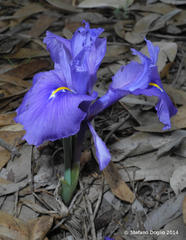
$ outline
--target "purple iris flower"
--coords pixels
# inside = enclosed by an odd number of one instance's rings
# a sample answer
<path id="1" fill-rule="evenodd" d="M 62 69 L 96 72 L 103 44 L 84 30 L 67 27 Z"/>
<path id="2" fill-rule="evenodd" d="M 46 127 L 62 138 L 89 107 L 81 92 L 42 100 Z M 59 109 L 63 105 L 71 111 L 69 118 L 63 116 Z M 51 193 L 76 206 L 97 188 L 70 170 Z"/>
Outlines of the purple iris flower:
<path id="1" fill-rule="evenodd" d="M 104 240 L 115 240 L 113 238 L 105 237 Z"/>
<path id="2" fill-rule="evenodd" d="M 26 132 L 24 139 L 29 143 L 37 146 L 48 140 L 52 141 L 63 138 L 67 138 L 78 133 L 81 129 L 82 122 L 87 124 L 93 136 L 97 156 L 99 163 L 100 170 L 103 170 L 109 163 L 111 156 L 105 144 L 97 134 L 90 122 L 93 117 L 106 108 L 127 94 L 144 94 L 149 96 L 154 95 L 158 97 L 159 101 L 156 107 L 159 118 L 165 125 L 165 129 L 170 128 L 170 117 L 176 113 L 176 110 L 162 86 L 156 65 L 159 49 L 153 46 L 151 42 L 146 40 L 150 55 L 150 59 L 134 49 L 133 53 L 140 56 L 142 64 L 133 61 L 126 66 L 121 68 L 115 75 L 108 91 L 104 96 L 92 103 L 97 97 L 97 93 L 92 90 L 93 86 L 97 79 L 96 75 L 97 71 L 106 51 L 106 40 L 98 37 L 104 30 L 100 28 L 94 29 L 90 29 L 89 24 L 85 22 L 85 27 L 78 28 L 70 40 L 65 39 L 47 31 L 44 41 L 54 63 L 54 70 L 39 73 L 34 76 L 32 87 L 25 96 L 21 105 L 17 110 L 17 116 L 15 120 L 23 125 Z"/>
<path id="3" fill-rule="evenodd" d="M 141 64 L 135 61 L 131 61 L 128 65 L 122 66 L 112 79 L 112 82 L 107 93 L 92 105 L 90 112 L 90 115 L 95 115 L 112 104 L 117 101 L 121 98 L 129 94 L 139 95 L 142 94 L 148 96 L 154 96 L 158 97 L 158 102 L 155 107 L 160 121 L 164 124 L 163 130 L 169 129 L 171 126 L 170 118 L 176 114 L 177 110 L 172 103 L 169 97 L 165 91 L 161 82 L 156 63 L 158 59 L 159 47 L 153 45 L 150 41 L 145 39 L 148 49 L 150 57 L 148 57 L 139 52 L 134 49 L 132 49 L 133 54 L 140 56 Z"/>
<path id="4" fill-rule="evenodd" d="M 58 139 L 65 138 L 76 134 L 79 132 L 82 121 L 88 118 L 88 109 L 92 101 L 96 99 L 97 93 L 92 91 L 93 86 L 97 79 L 96 76 L 97 71 L 106 51 L 106 39 L 98 37 L 103 32 L 103 28 L 90 29 L 89 24 L 85 22 L 85 27 L 78 28 L 70 40 L 65 39 L 50 32 L 47 32 L 44 42 L 47 46 L 49 52 L 54 63 L 54 70 L 39 73 L 34 76 L 32 88 L 26 94 L 21 105 L 17 110 L 16 122 L 21 123 L 26 131 L 24 138 L 28 143 L 38 146 L 47 140 L 53 141 Z M 95 143 L 100 169 L 103 170 L 107 165 L 111 158 L 110 154 L 104 143 L 95 131 L 91 123 L 87 123 L 91 131 Z"/>

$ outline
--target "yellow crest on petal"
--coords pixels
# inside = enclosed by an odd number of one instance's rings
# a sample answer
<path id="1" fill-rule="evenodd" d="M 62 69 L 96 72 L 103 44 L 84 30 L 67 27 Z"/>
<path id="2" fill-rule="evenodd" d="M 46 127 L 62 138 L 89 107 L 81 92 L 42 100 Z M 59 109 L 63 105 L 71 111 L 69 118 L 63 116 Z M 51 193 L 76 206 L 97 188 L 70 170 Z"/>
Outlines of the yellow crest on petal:
<path id="1" fill-rule="evenodd" d="M 53 93 L 50 95 L 50 99 L 51 98 L 55 97 L 55 94 L 60 91 L 66 92 L 65 91 L 65 90 L 70 91 L 71 91 L 69 88 L 65 87 L 60 87 L 58 88 L 51 92 Z"/>
<path id="2" fill-rule="evenodd" d="M 157 88 L 162 92 L 163 92 L 163 89 L 157 84 L 153 83 L 149 83 L 150 86 L 153 86 Z"/>

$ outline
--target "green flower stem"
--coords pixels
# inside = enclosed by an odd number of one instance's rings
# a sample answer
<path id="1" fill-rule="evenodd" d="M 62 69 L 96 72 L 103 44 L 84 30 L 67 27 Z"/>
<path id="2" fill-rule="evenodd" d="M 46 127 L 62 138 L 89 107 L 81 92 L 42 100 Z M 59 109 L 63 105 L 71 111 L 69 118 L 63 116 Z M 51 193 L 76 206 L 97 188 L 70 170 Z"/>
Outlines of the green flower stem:
<path id="1" fill-rule="evenodd" d="M 64 155 L 64 165 L 65 169 L 64 178 L 61 182 L 62 189 L 61 193 L 63 201 L 67 205 L 69 204 L 73 196 L 73 195 L 78 183 L 80 167 L 80 161 L 82 146 L 85 133 L 86 129 L 86 125 L 83 123 L 79 132 L 77 135 L 72 136 L 68 138 L 63 139 Z"/>

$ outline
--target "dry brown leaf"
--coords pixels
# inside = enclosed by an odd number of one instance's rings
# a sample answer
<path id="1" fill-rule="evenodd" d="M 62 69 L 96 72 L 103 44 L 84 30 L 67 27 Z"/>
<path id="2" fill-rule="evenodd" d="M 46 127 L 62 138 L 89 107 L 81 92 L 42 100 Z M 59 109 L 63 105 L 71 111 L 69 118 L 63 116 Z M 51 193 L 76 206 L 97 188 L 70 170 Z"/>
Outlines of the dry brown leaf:
<path id="1" fill-rule="evenodd" d="M 57 17 L 46 15 L 44 14 L 39 17 L 39 18 L 32 27 L 30 31 L 29 30 L 28 35 L 32 36 L 33 37 L 39 37 L 44 31 L 45 33 L 45 29 L 46 31 L 50 25 L 57 20 Z"/>
<path id="2" fill-rule="evenodd" d="M 4 56 L 5 58 L 14 59 L 19 59 L 30 58 L 28 59 L 32 58 L 43 57 L 49 56 L 49 53 L 47 51 L 36 49 L 24 48 L 22 48 L 17 51 L 19 52 L 16 52 L 16 53 Z"/>
<path id="3" fill-rule="evenodd" d="M 167 21 L 174 17 L 175 16 L 183 10 L 180 9 L 175 9 L 170 12 L 162 16 L 156 21 L 155 22 L 151 28 L 150 31 L 155 31 L 160 29 L 164 27 Z"/>
<path id="4" fill-rule="evenodd" d="M 30 63 L 23 63 L 19 65 L 13 69 L 10 70 L 3 74 L 4 75 L 11 75 L 15 77 L 24 79 L 37 72 L 40 70 L 48 68 L 50 66 L 50 62 L 48 60 L 42 59 L 35 59 L 31 61 L 28 62 Z"/>
<path id="5" fill-rule="evenodd" d="M 23 141 L 21 140 L 23 136 L 25 133 L 25 131 L 21 130 L 23 131 L 0 131 L 0 138 L 1 138 L 6 142 L 10 144 L 15 146 L 20 144 Z"/>
<path id="6" fill-rule="evenodd" d="M 99 24 L 108 23 L 109 21 L 109 19 L 105 17 L 101 14 L 96 12 L 81 12 L 83 13 L 79 13 L 71 15 L 70 16 L 66 18 L 66 22 L 69 23 L 74 23 L 78 22 L 82 23 L 83 20 L 87 21 L 92 24 Z"/>
<path id="7" fill-rule="evenodd" d="M 38 218 L 34 220 L 33 220 L 27 224 L 29 229 L 30 229 L 30 240 L 43 240 L 45 236 L 48 232 L 52 226 L 53 222 L 53 217 L 49 216 L 42 216 Z"/>
<path id="8" fill-rule="evenodd" d="M 170 22 L 170 24 L 173 24 L 177 26 L 185 25 L 186 23 L 186 16 L 185 18 L 186 14 L 186 10 L 182 10 L 182 12 L 178 13 Z"/>
<path id="9" fill-rule="evenodd" d="M 48 216 L 44 216 L 34 219 L 31 221 L 27 223 L 4 212 L 0 211 L 0 239 L 5 240 L 11 239 L 12 240 L 43 240 L 46 234 L 47 234 L 51 227 L 53 223 L 53 217 Z"/>
<path id="10" fill-rule="evenodd" d="M 136 23 L 132 32 L 127 32 L 125 35 L 125 40 L 133 44 L 135 44 L 143 42 L 146 35 L 150 30 L 151 25 L 154 21 L 160 17 L 160 15 L 159 14 L 151 13 L 153 14 L 148 14 L 148 15 L 142 18 Z"/>
<path id="11" fill-rule="evenodd" d="M 46 10 L 43 6 L 37 3 L 32 3 L 28 4 L 23 7 L 18 9 L 13 16 L 11 16 L 7 19 L 16 19 L 12 21 L 11 24 L 12 27 L 21 22 L 26 18 L 27 18 L 32 15 Z"/>
<path id="12" fill-rule="evenodd" d="M 123 59 L 123 54 L 129 51 L 129 47 L 118 43 L 113 43 L 115 44 L 107 44 L 107 51 L 105 56 L 103 60 L 104 63 L 108 63 L 118 60 Z"/>
<path id="13" fill-rule="evenodd" d="M 11 157 L 10 153 L 6 150 L 0 150 L 0 170 L 7 164 Z"/>
<path id="14" fill-rule="evenodd" d="M 16 114 L 15 112 L 12 112 L 8 113 L 4 113 L 0 114 L 0 127 L 10 125 L 15 124 L 14 117 L 15 119 Z"/>
<path id="15" fill-rule="evenodd" d="M 115 33 L 120 37 L 120 38 L 125 39 L 125 25 L 129 24 L 133 24 L 133 21 L 129 20 L 123 20 L 121 21 L 117 21 L 117 22 L 114 26 Z"/>
<path id="16" fill-rule="evenodd" d="M 63 1 L 59 0 L 46 0 L 47 2 L 55 7 L 56 7 L 69 12 L 78 12 L 82 11 L 80 9 L 76 9 L 76 8 L 69 4 L 64 2 L 64 0 Z"/>
<path id="17" fill-rule="evenodd" d="M 129 9 L 130 10 L 142 11 L 147 12 L 151 12 L 163 14 L 163 15 L 175 9 L 175 7 L 173 7 L 173 6 L 162 3 L 150 4 L 143 5 L 139 3 L 136 3 L 132 5 Z"/>
<path id="18" fill-rule="evenodd" d="M 29 240 L 29 235 L 28 226 L 22 221 L 17 218 L 15 218 L 12 216 L 4 212 L 0 211 L 0 239 L 5 239 L 18 240 Z"/>
<path id="19" fill-rule="evenodd" d="M 26 81 L 24 81 L 21 79 L 17 77 L 8 75 L 9 74 L 1 74 L 0 77 L 0 82 L 10 83 L 12 84 L 14 89 L 15 89 L 15 86 L 20 86 L 25 88 L 29 88 L 31 85 L 31 83 Z M 19 89 L 18 91 L 20 91 Z M 13 92 L 14 94 L 14 91 Z"/>
<path id="20" fill-rule="evenodd" d="M 106 7 L 111 8 L 117 8 L 129 6 L 135 1 L 133 0 L 86 0 L 82 2 L 78 5 L 78 7 L 83 8 L 98 8 L 103 7 L 108 8 Z"/>
<path id="21" fill-rule="evenodd" d="M 114 195 L 115 195 L 120 199 L 124 201 L 132 203 L 134 201 L 135 197 L 134 193 L 132 192 L 128 186 L 122 179 L 118 172 L 118 171 L 113 162 L 110 162 L 109 164 L 103 171 L 105 178 L 111 189 Z"/>

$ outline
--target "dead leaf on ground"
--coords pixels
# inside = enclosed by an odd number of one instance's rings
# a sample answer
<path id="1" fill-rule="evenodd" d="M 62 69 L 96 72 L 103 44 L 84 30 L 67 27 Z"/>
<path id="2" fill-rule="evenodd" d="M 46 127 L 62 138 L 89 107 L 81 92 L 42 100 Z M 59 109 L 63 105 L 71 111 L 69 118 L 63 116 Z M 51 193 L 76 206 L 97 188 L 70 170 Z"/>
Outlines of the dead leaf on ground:
<path id="1" fill-rule="evenodd" d="M 108 23 L 110 20 L 102 15 L 101 13 L 93 12 L 81 12 L 83 13 L 78 13 L 74 15 L 72 15 L 66 18 L 66 22 L 68 23 L 81 22 L 84 20 L 87 21 L 92 24 L 99 24 Z"/>
<path id="2" fill-rule="evenodd" d="M 103 7 L 108 8 L 106 7 L 111 8 L 119 8 L 127 6 L 127 7 L 131 5 L 133 2 L 133 0 L 86 0 L 82 2 L 77 6 L 80 8 L 99 8 Z"/>
<path id="3" fill-rule="evenodd" d="M 183 222 L 183 217 L 181 216 L 177 218 L 167 224 L 166 225 L 162 230 L 163 231 L 168 234 L 163 235 L 163 234 L 159 236 L 157 240 L 182 240 L 186 238 L 186 228 Z"/>
<path id="4" fill-rule="evenodd" d="M 27 224 L 29 226 L 30 232 L 30 240 L 43 240 L 46 235 L 51 228 L 53 223 L 53 217 L 51 216 L 42 216 L 38 218 L 31 221 Z"/>
<path id="5" fill-rule="evenodd" d="M 105 56 L 103 60 L 104 63 L 107 63 L 122 59 L 123 59 L 123 54 L 129 51 L 129 47 L 121 44 L 113 43 L 115 44 L 108 44 L 107 49 L 106 55 Z"/>
<path id="6" fill-rule="evenodd" d="M 119 167 L 119 172 L 121 177 L 124 181 L 128 182 L 130 181 L 129 177 L 135 181 L 143 180 L 144 181 L 159 181 L 170 182 L 170 179 L 175 169 L 181 166 L 185 166 L 185 158 L 180 157 L 176 156 L 173 157 L 169 156 L 163 156 L 157 159 L 156 151 L 151 153 L 148 153 L 141 155 L 130 157 L 119 163 L 120 169 Z"/>
<path id="7" fill-rule="evenodd" d="M 110 162 L 109 164 L 103 171 L 105 178 L 111 189 L 114 195 L 115 195 L 120 199 L 127 202 L 131 203 L 134 201 L 135 197 L 134 193 L 132 192 L 128 186 L 122 179 L 116 167 L 115 167 L 113 162 Z"/>
<path id="8" fill-rule="evenodd" d="M 130 10 L 141 11 L 148 12 L 152 12 L 161 14 L 165 14 L 175 9 L 175 7 L 173 7 L 173 6 L 162 3 L 149 4 L 143 5 L 141 4 L 136 2 L 136 3 L 132 5 L 129 9 Z"/>
<path id="9" fill-rule="evenodd" d="M 29 35 L 35 38 L 38 37 L 48 29 L 53 22 L 57 21 L 58 18 L 56 17 L 44 14 L 42 15 L 41 15 L 33 25 L 31 29 L 28 33 L 28 35 Z"/>
<path id="10" fill-rule="evenodd" d="M 1 138 L 6 142 L 12 145 L 16 146 L 22 142 L 22 138 L 25 133 L 25 131 L 23 130 L 19 131 L 0 131 L 0 138 Z"/>
<path id="11" fill-rule="evenodd" d="M 74 7 L 72 5 L 60 0 L 46 0 L 47 2 L 53 6 L 63 10 L 65 11 L 72 12 L 81 12 L 81 10 Z"/>
<path id="12" fill-rule="evenodd" d="M 14 15 L 9 17 L 9 19 L 16 19 L 11 22 L 11 27 L 15 26 L 15 25 L 20 23 L 21 22 L 26 18 L 27 18 L 32 15 L 37 13 L 42 12 L 46 10 L 43 6 L 37 3 L 30 3 L 28 4 L 27 4 L 23 7 L 18 9 L 14 14 Z"/>
<path id="13" fill-rule="evenodd" d="M 49 56 L 49 53 L 47 51 L 43 50 L 35 49 L 26 48 L 23 48 L 19 49 L 16 53 L 4 56 L 4 58 L 11 59 L 25 59 L 25 58 L 27 59 L 40 57 L 44 57 Z"/>
<path id="14" fill-rule="evenodd" d="M 13 86 L 15 90 L 15 86 L 21 86 L 19 87 L 29 88 L 31 85 L 31 83 L 27 81 L 25 81 L 19 78 L 20 77 L 11 76 L 7 74 L 1 74 L 0 77 L 0 82 L 9 83 L 13 85 Z M 19 89 L 18 91 L 20 91 Z M 13 92 L 14 94 L 14 91 Z"/>
<path id="15" fill-rule="evenodd" d="M 162 228 L 165 225 L 175 219 L 182 214 L 182 203 L 185 196 L 185 193 L 183 193 L 176 196 L 167 201 L 162 205 L 158 208 L 155 209 L 147 215 L 147 218 L 144 224 L 145 229 L 148 230 L 158 230 Z"/>
<path id="16" fill-rule="evenodd" d="M 8 214 L 4 212 L 0 211 L 0 237 L 1 239 L 22 240 L 43 240 L 46 235 L 52 226 L 53 222 L 53 217 L 47 216 L 43 216 L 26 223 L 23 221 Z"/>
<path id="17" fill-rule="evenodd" d="M 26 78 L 35 73 L 41 70 L 46 69 L 50 66 L 50 62 L 48 60 L 42 59 L 36 59 L 29 61 L 29 63 L 22 63 L 17 66 L 16 67 L 5 72 L 3 75 L 13 76 L 18 78 L 22 78 L 22 79 Z"/>
<path id="18" fill-rule="evenodd" d="M 154 21 L 160 17 L 160 15 L 158 14 L 152 13 L 142 18 L 136 23 L 132 32 L 127 32 L 125 35 L 125 40 L 133 44 L 135 44 L 143 42 L 146 35 L 150 30 L 151 29 L 151 25 Z"/>
<path id="19" fill-rule="evenodd" d="M 15 119 L 16 113 L 14 112 L 10 112 L 8 113 L 4 113 L 0 114 L 0 127 L 6 126 L 9 125 L 15 124 L 14 117 Z"/>
<path id="20" fill-rule="evenodd" d="M 173 17 L 175 18 L 171 19 L 169 24 L 172 25 L 170 24 L 174 24 L 176 26 L 181 26 L 186 24 L 186 16 L 185 18 L 186 14 L 186 10 L 183 10 L 175 16 Z"/>
<path id="21" fill-rule="evenodd" d="M 122 160 L 126 158 L 127 157 L 135 156 L 146 153 L 154 151 L 158 149 L 157 157 L 159 157 L 168 152 L 174 147 L 178 145 L 186 136 L 186 131 L 182 130 L 178 130 L 170 134 L 157 135 L 157 134 L 141 132 L 134 133 L 134 134 L 128 137 L 120 138 L 120 140 L 112 144 L 110 147 L 111 152 L 113 157 L 112 160 L 113 161 L 117 162 Z"/>
<path id="22" fill-rule="evenodd" d="M 6 150 L 0 150 L 0 170 L 7 164 L 11 157 L 10 153 Z"/>
<path id="23" fill-rule="evenodd" d="M 171 178 L 170 179 L 170 185 L 176 194 L 180 193 L 185 187 L 186 189 L 186 165 L 184 166 L 179 166 L 178 169 L 177 167 L 173 173 Z"/>

